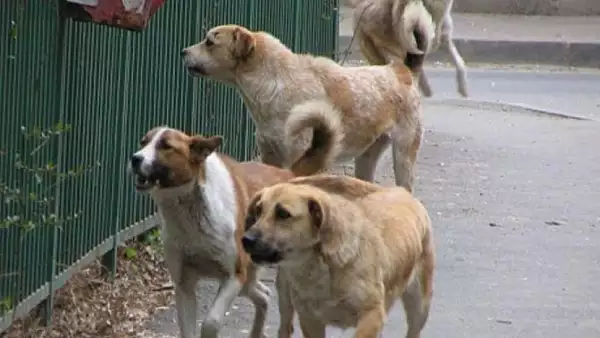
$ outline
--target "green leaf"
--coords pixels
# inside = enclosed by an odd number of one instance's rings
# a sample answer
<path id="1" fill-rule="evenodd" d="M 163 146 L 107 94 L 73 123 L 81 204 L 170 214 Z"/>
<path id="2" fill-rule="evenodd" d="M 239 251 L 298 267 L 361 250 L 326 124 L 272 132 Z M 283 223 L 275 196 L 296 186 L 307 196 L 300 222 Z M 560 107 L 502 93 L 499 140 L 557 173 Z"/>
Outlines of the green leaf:
<path id="1" fill-rule="evenodd" d="M 6 297 L 0 301 L 0 314 L 2 314 L 11 310 L 13 306 L 12 298 L 9 296 Z"/>
<path id="2" fill-rule="evenodd" d="M 37 126 L 33 128 L 31 132 L 31 135 L 35 137 L 40 137 L 43 133 L 42 129 L 39 127 Z"/>
<path id="3" fill-rule="evenodd" d="M 24 231 L 29 231 L 34 229 L 36 226 L 34 222 L 30 220 L 29 220 L 21 226 Z"/>
<path id="4" fill-rule="evenodd" d="M 124 252 L 126 259 L 132 260 L 133 259 L 137 257 L 137 252 L 135 248 L 127 247 Z"/>

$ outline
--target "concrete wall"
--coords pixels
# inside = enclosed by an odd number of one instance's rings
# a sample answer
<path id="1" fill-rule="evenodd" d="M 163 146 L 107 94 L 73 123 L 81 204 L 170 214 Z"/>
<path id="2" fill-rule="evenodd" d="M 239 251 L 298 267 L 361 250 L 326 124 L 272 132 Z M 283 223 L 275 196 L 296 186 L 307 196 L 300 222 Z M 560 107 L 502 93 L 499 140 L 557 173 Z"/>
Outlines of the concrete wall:
<path id="1" fill-rule="evenodd" d="M 534 15 L 562 15 L 566 16 L 591 15 L 600 15 L 600 0 L 455 0 L 454 7 L 454 12 L 482 13 L 503 14 Z"/>

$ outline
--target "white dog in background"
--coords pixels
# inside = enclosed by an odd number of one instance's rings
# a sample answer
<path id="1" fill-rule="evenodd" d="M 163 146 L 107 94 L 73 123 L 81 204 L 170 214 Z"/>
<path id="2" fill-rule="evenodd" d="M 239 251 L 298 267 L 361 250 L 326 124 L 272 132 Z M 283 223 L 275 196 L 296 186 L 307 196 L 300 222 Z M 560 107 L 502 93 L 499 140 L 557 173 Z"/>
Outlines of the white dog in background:
<path id="1" fill-rule="evenodd" d="M 459 93 L 464 97 L 468 96 L 465 64 L 452 39 L 453 23 L 451 12 L 454 0 L 349 0 L 349 5 L 353 10 L 356 38 L 360 45 L 360 49 L 363 55 L 370 64 L 375 65 L 386 64 L 394 59 L 404 60 L 407 51 L 415 54 L 422 53 L 426 54 L 437 49 L 441 44 L 445 45 L 449 52 L 456 70 L 456 79 Z M 424 95 L 428 97 L 432 95 L 432 91 L 424 71 L 419 76 L 419 86 Z M 416 45 L 419 40 L 428 41 L 422 46 Z"/>

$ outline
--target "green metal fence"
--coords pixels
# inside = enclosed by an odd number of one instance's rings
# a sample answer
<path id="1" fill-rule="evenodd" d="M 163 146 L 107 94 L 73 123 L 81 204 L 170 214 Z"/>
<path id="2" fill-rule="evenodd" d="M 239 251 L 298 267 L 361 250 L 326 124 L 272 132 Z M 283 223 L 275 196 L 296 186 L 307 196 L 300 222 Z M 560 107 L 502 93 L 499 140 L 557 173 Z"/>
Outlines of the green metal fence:
<path id="1" fill-rule="evenodd" d="M 126 162 L 144 131 L 157 124 L 165 124 L 186 130 L 208 134 L 217 133 L 225 135 L 224 151 L 240 159 L 248 159 L 254 149 L 253 126 L 240 98 L 234 90 L 214 82 L 194 80 L 186 75 L 179 56 L 181 48 L 201 39 L 206 29 L 217 24 L 235 23 L 272 32 L 295 51 L 334 56 L 337 36 L 337 1 L 317 0 L 259 0 L 167 1 L 151 21 L 147 32 L 137 33 L 62 19 L 56 1 L 1 0 L 0 5 L 0 58 L 0 183 L 18 188 L 32 196 L 50 196 L 52 212 L 61 218 L 81 212 L 77 219 L 62 226 L 40 226 L 29 229 L 13 226 L 0 229 L 0 333 L 15 319 L 21 317 L 42 302 L 51 311 L 53 292 L 62 286 L 81 267 L 100 257 L 110 266 L 116 262 L 115 248 L 118 244 L 157 225 L 150 200 L 136 194 L 125 169 Z M 68 179 L 58 186 L 56 178 L 36 181 L 35 177 L 15 167 L 17 152 L 27 156 L 35 145 L 24 136 L 21 129 L 44 128 L 61 121 L 72 128 L 28 157 L 35 167 L 51 164 L 59 168 L 71 168 L 90 164 L 92 171 Z M 0 204 L 0 221 L 13 214 L 31 218 L 35 212 L 33 199 L 19 208 L 13 204 Z"/>

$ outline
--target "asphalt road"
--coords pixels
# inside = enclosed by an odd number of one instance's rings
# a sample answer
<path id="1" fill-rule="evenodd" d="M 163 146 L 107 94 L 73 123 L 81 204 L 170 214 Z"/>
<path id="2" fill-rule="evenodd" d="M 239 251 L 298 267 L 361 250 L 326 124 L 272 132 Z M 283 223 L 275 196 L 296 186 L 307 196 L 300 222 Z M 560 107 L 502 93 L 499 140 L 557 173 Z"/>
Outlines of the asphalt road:
<path id="1" fill-rule="evenodd" d="M 417 169 L 416 195 L 424 201 L 433 219 L 437 249 L 437 264 L 432 312 L 422 337 L 535 338 L 600 338 L 600 179 L 600 122 L 565 119 L 515 110 L 500 110 L 488 105 L 462 105 L 440 102 L 439 98 L 456 96 L 451 72 L 432 70 L 430 79 L 437 99 L 425 101 L 424 114 L 427 130 Z M 517 100 L 559 110 L 570 110 L 581 115 L 587 111 L 590 117 L 597 117 L 600 81 L 588 75 L 554 74 L 521 74 L 517 72 L 489 72 L 476 70 L 471 72 L 471 90 L 475 98 L 494 100 Z M 247 301 L 240 298 L 226 320 L 221 337 L 246 337 L 253 313 Z M 177 337 L 174 309 L 168 309 L 147 324 L 155 337 Z M 390 314 L 383 338 L 404 336 L 404 315 L 399 303 Z M 379 165 L 377 177 L 381 184 L 392 184 L 391 157 L 388 152 Z M 214 285 L 204 284 L 200 289 L 203 316 L 215 293 Z M 269 320 L 268 337 L 274 337 L 277 325 L 276 302 L 273 298 Z M 328 337 L 350 337 L 352 332 L 330 331 Z M 264 277 L 272 280 L 272 272 Z"/>
<path id="2" fill-rule="evenodd" d="M 570 114 L 600 120 L 600 72 L 568 71 L 548 71 L 544 69 L 540 70 L 533 66 L 517 66 L 510 70 L 502 69 L 495 70 L 476 68 L 469 68 L 468 73 L 468 82 L 470 99 L 519 104 L 554 112 Z M 454 75 L 455 69 L 425 68 L 434 93 L 434 99 L 455 98 L 459 97 L 456 91 Z"/>

